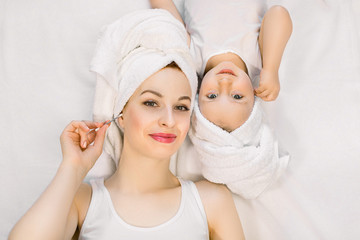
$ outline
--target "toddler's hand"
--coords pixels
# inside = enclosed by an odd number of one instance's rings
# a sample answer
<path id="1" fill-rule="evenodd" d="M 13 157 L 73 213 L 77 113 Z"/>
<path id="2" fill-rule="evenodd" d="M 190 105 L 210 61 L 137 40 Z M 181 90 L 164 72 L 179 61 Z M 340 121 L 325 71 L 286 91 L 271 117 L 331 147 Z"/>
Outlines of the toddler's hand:
<path id="1" fill-rule="evenodd" d="M 255 89 L 255 95 L 261 98 L 265 101 L 272 101 L 276 99 L 279 93 L 280 89 L 280 85 L 279 81 L 278 74 L 277 72 L 267 71 L 269 70 L 262 69 L 260 74 L 260 78 L 259 87 Z"/>
<path id="2" fill-rule="evenodd" d="M 84 171 L 84 175 L 91 169 L 102 152 L 102 149 L 106 131 L 109 125 L 104 125 L 104 123 L 98 123 L 86 121 L 72 121 L 64 130 L 60 137 L 61 147 L 62 147 L 63 161 L 75 167 L 76 169 Z M 92 129 L 99 128 L 97 127 L 101 127 L 97 132 L 93 131 L 89 134 L 87 133 Z"/>

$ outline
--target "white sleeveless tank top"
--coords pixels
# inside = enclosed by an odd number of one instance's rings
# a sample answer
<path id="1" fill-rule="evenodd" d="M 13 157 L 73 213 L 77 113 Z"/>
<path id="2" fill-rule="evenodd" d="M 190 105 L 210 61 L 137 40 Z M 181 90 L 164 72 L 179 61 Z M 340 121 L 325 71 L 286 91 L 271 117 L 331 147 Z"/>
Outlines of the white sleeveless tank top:
<path id="1" fill-rule="evenodd" d="M 90 182 L 92 187 L 92 196 L 90 205 L 87 214 L 80 232 L 79 240 L 110 240 L 114 239 L 119 240 L 141 240 L 145 239 L 150 240 L 183 240 L 188 239 L 205 240 L 209 240 L 209 233 L 205 211 L 196 187 L 193 182 L 180 179 L 181 187 L 181 199 L 180 206 L 176 214 L 166 222 L 154 227 L 139 227 L 126 223 L 117 213 L 113 205 L 110 194 L 104 185 L 104 179 L 95 179 Z"/>
<path id="2" fill-rule="evenodd" d="M 224 53 L 231 52 L 240 56 L 247 66 L 250 79 L 252 80 L 259 75 L 262 66 L 260 52 L 258 44 L 258 36 L 263 16 L 265 12 L 265 0 L 184 0 L 184 12 L 183 16 L 186 27 L 191 37 L 191 42 L 190 49 L 196 63 L 197 71 L 202 79 L 204 72 L 208 60 L 213 56 Z"/>

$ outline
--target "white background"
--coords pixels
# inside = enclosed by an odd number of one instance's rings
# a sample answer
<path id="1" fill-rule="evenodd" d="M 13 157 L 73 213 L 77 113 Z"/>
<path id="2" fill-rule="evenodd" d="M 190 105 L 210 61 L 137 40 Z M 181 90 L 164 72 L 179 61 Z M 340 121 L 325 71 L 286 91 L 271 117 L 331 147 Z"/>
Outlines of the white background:
<path id="1" fill-rule="evenodd" d="M 235 198 L 247 239 L 266 239 L 270 240 L 289 239 L 358 239 L 360 235 L 360 43 L 360 2 L 355 0 L 285 0 L 281 1 L 268 1 L 270 5 L 281 2 L 289 11 L 293 20 L 294 30 L 284 55 L 280 70 L 281 92 L 277 102 L 264 104 L 271 123 L 280 141 L 292 156 L 288 171 L 273 188 L 263 194 L 258 200 L 250 201 Z M 11 228 L 37 198 L 51 180 L 61 160 L 59 137 L 64 127 L 73 119 L 91 119 L 91 114 L 95 83 L 95 78 L 88 69 L 99 31 L 103 25 L 110 23 L 129 11 L 149 7 L 148 1 L 114 0 L 75 0 L 71 1 L 23 0 L 0 0 L 0 188 L 0 239 L 6 238 Z M 177 0 L 178 5 L 181 9 L 181 0 Z"/>

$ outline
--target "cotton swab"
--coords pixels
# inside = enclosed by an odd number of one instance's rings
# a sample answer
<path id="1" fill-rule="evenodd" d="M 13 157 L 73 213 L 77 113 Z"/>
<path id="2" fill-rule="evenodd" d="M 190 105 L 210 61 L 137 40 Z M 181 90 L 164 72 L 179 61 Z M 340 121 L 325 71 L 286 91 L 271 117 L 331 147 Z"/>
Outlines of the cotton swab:
<path id="1" fill-rule="evenodd" d="M 103 126 L 108 125 L 112 122 L 113 122 L 122 116 L 122 114 L 119 114 L 119 115 L 111 120 L 110 120 L 106 122 L 105 122 Z M 91 129 L 87 134 L 93 133 L 91 132 L 96 132 L 102 127 L 97 127 L 99 128 Z"/>

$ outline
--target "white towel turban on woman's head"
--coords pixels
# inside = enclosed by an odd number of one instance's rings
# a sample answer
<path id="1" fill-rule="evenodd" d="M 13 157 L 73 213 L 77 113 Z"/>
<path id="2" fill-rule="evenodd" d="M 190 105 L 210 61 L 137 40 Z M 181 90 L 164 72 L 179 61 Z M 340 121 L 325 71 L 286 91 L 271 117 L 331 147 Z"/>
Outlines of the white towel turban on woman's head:
<path id="1" fill-rule="evenodd" d="M 176 63 L 184 73 L 188 79 L 192 90 L 192 108 L 194 103 L 197 85 L 197 80 L 196 71 L 187 44 L 187 34 L 184 26 L 169 13 L 167 11 L 158 9 L 149 9 L 133 12 L 124 16 L 115 22 L 105 27 L 102 32 L 96 48 L 95 54 L 91 64 L 91 70 L 97 74 L 97 80 L 93 113 L 94 120 L 99 122 L 111 119 L 120 113 L 131 96 L 143 81 L 172 62 Z M 113 162 L 113 166 L 117 166 L 121 154 L 122 138 L 122 133 L 116 123 L 112 124 L 107 131 L 107 135 L 104 144 L 104 150 L 107 158 L 110 157 Z M 101 163 L 97 163 L 93 168 L 100 168 L 94 175 L 108 175 L 111 173 L 103 173 Z M 171 84 L 171 78 L 168 83 Z"/>

